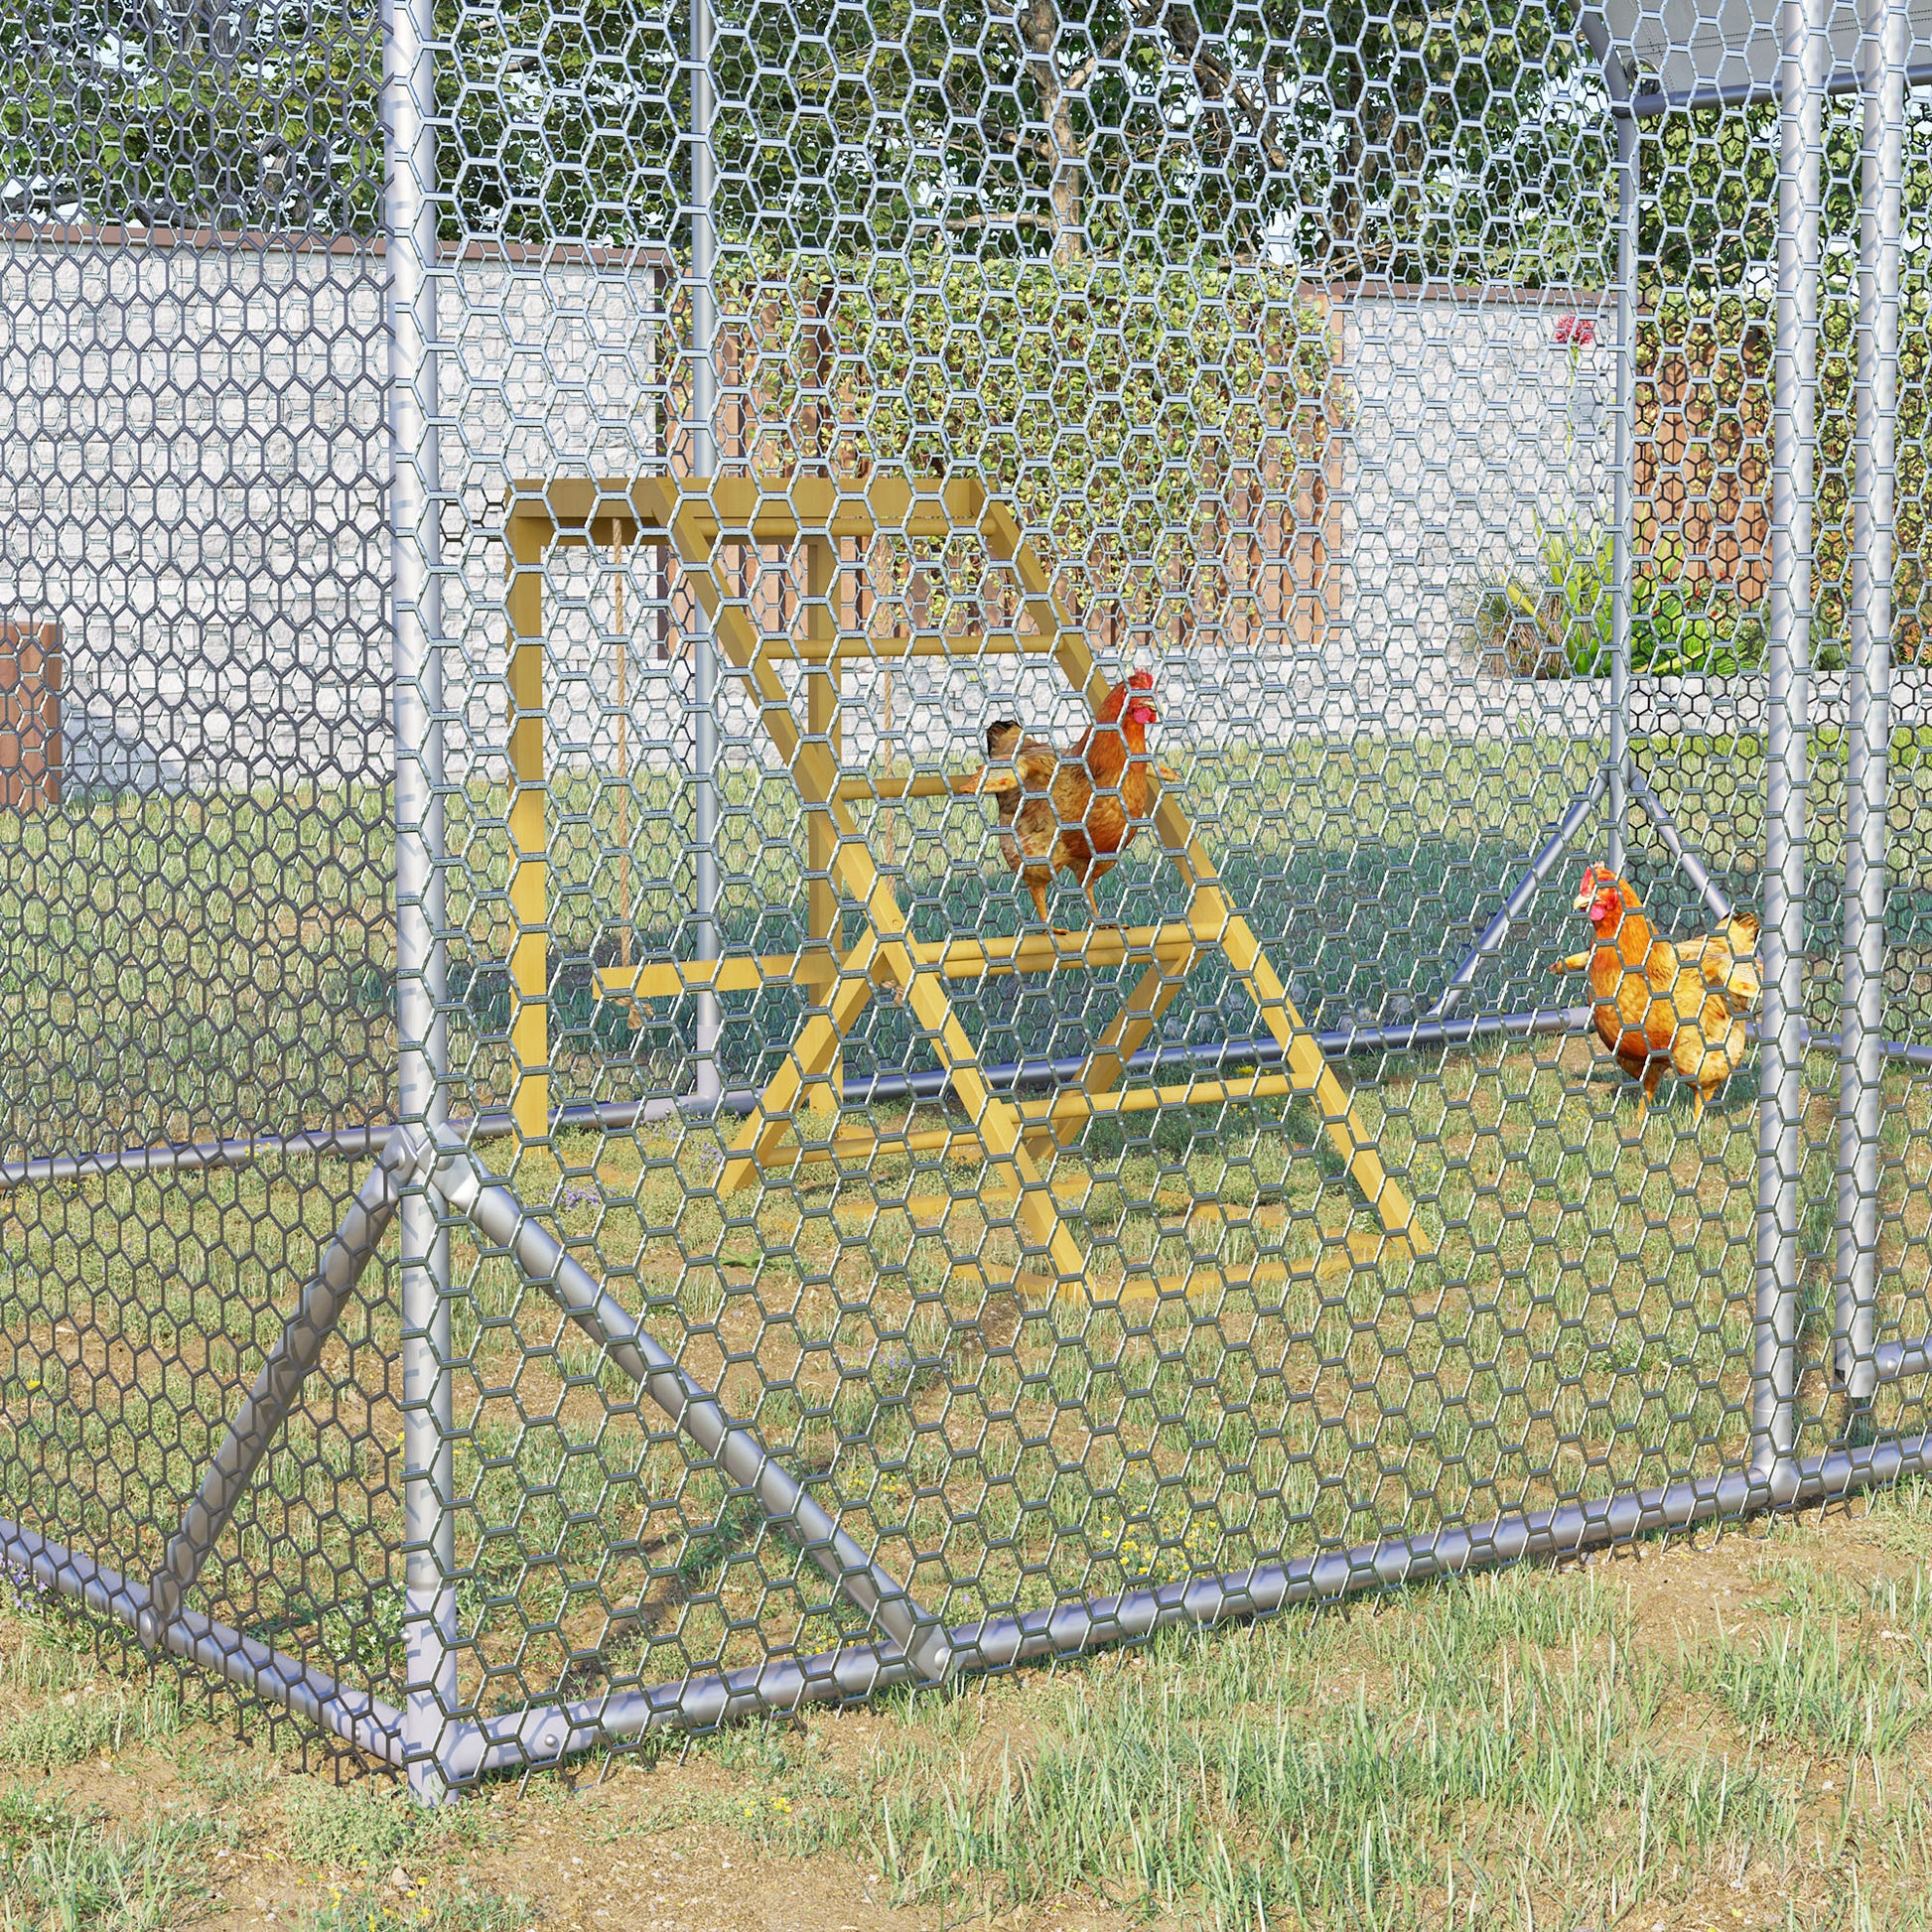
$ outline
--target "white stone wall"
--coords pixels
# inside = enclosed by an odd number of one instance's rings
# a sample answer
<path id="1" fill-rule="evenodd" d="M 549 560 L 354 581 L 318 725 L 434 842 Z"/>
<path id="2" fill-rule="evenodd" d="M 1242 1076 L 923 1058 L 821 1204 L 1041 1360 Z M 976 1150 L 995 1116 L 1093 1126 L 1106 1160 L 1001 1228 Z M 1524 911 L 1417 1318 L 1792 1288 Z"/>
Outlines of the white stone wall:
<path id="1" fill-rule="evenodd" d="M 1331 635 L 1320 678 L 1325 728 L 1350 733 L 1447 731 L 1459 736 L 1520 729 L 1594 728 L 1601 706 L 1596 690 L 1477 676 L 1470 621 L 1480 592 L 1535 561 L 1544 530 L 1599 531 L 1608 527 L 1614 427 L 1614 310 L 1605 300 L 1558 296 L 1503 299 L 1360 300 L 1347 311 L 1345 340 L 1350 420 L 1345 442 L 1345 555 L 1340 621 Z M 1574 314 L 1590 324 L 1594 342 L 1574 350 L 1557 343 L 1560 320 Z"/>
<path id="2" fill-rule="evenodd" d="M 146 786 L 381 779 L 389 767 L 388 695 L 384 261 L 369 249 L 197 246 L 65 236 L 0 244 L 0 614 L 65 625 L 69 772 L 78 783 Z M 486 685 L 501 673 L 501 547 L 490 540 L 508 476 L 557 469 L 645 469 L 659 429 L 651 372 L 658 285 L 649 265 L 596 266 L 468 259 L 440 271 L 450 625 Z M 499 687 L 482 701 L 493 720 L 502 712 Z"/>
<path id="3" fill-rule="evenodd" d="M 0 246 L 0 614 L 67 626 L 69 765 L 77 781 L 140 786 L 381 779 L 388 771 L 383 258 L 368 249 L 216 248 L 62 237 Z M 1242 657 L 1210 650 L 1167 667 L 1166 744 L 1178 755 L 1247 734 L 1258 716 L 1299 735 L 1602 733 L 1606 684 L 1526 682 L 1480 676 L 1468 621 L 1482 588 L 1533 562 L 1543 528 L 1604 526 L 1613 429 L 1613 318 L 1603 300 L 1489 294 L 1355 297 L 1344 305 L 1333 619 L 1323 642 Z M 451 637 L 452 775 L 500 776 L 505 732 L 502 493 L 512 476 L 649 470 L 663 461 L 658 273 L 647 264 L 579 257 L 446 261 L 441 287 L 447 630 Z M 612 762 L 618 745 L 613 569 L 578 550 L 557 560 L 549 589 L 552 754 L 560 762 Z M 989 711 L 1012 707 L 1040 726 L 1072 731 L 1078 718 L 1050 665 L 903 666 L 894 678 L 894 733 L 901 758 L 964 753 Z M 625 738 L 633 762 L 678 767 L 691 749 L 688 668 L 678 650 L 633 657 Z M 663 621 L 655 559 L 633 554 L 624 573 L 624 627 L 654 635 Z M 879 675 L 851 671 L 847 745 L 857 758 L 874 752 L 885 710 Z M 735 681 L 727 684 L 726 742 L 759 743 L 755 717 Z M 1753 704 L 1742 684 L 1671 700 L 1717 717 Z M 1557 343 L 1558 321 L 1581 308 L 1596 340 L 1574 353 Z"/>

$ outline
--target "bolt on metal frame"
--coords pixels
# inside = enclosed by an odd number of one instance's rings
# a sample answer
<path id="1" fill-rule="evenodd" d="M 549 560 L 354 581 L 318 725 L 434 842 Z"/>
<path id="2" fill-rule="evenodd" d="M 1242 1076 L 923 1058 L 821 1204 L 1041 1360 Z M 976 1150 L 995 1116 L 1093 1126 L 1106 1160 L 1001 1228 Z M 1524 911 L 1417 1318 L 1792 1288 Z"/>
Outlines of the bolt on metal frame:
<path id="1" fill-rule="evenodd" d="M 394 1123 L 302 1134 L 34 1159 L 0 1168 L 0 1189 L 241 1167 L 289 1147 L 375 1157 L 232 1419 L 158 1566 L 144 1584 L 20 1523 L 0 1522 L 0 1556 L 168 1652 L 244 1685 L 406 1773 L 426 1802 L 494 1768 L 536 1765 L 665 1726 L 1078 1652 L 1171 1625 L 1211 1623 L 1534 1555 L 1572 1553 L 1659 1529 L 1809 1501 L 1932 1467 L 1932 1432 L 1872 1439 L 1852 1430 L 1838 1447 L 1798 1452 L 1799 1294 L 1806 1054 L 1838 1056 L 1832 1370 L 1863 1420 L 1881 1384 L 1932 1370 L 1932 1340 L 1878 1343 L 1875 1309 L 1884 1071 L 1932 1050 L 1884 1037 L 1902 159 L 1912 22 L 1905 0 L 1864 0 L 1856 83 L 1863 91 L 1849 745 L 1840 1023 L 1834 1041 L 1804 1021 L 1824 102 L 1838 91 L 1827 0 L 1781 0 L 1777 79 L 1737 91 L 1633 91 L 1623 59 L 1630 37 L 1588 13 L 1581 31 L 1601 65 L 1614 125 L 1618 208 L 1608 753 L 1424 1019 L 1314 1032 L 1232 911 L 1178 804 L 1164 795 L 1161 841 L 1190 880 L 1183 951 L 1234 945 L 1271 1035 L 1143 1048 L 1178 984 L 1171 972 L 1130 1003 L 1131 1016 L 1087 1055 L 985 1065 L 952 1021 L 942 977 L 956 947 L 914 940 L 845 809 L 856 793 L 828 753 L 839 711 L 825 675 L 805 671 L 802 735 L 772 649 L 723 590 L 716 553 L 731 528 L 752 531 L 779 498 L 721 474 L 709 0 L 690 0 L 690 474 L 515 485 L 509 535 L 512 708 L 508 832 L 516 1082 L 505 1108 L 459 1116 L 449 1037 L 452 846 L 444 520 L 454 507 L 441 469 L 436 40 L 431 0 L 386 0 L 384 15 L 397 1040 Z M 558 1104 L 550 1090 L 543 557 L 560 537 L 675 547 L 696 595 L 689 625 L 695 816 L 692 961 L 600 974 L 600 987 L 635 1002 L 649 987 L 698 1003 L 692 1084 L 667 1111 L 673 1118 L 750 1115 L 713 1192 L 749 1187 L 808 1094 L 839 1105 L 951 1092 L 974 1114 L 973 1137 L 1018 1172 L 1024 1221 L 1029 1138 L 1045 1145 L 1066 1103 L 999 1096 L 1026 1079 L 1088 1090 L 1180 1063 L 1288 1061 L 1289 1074 L 1252 1076 L 1253 1091 L 1318 1095 L 1323 1125 L 1391 1235 L 1415 1229 L 1327 1061 L 1587 1029 L 1588 1008 L 1461 1017 L 1455 1011 L 1567 850 L 1604 804 L 1610 864 L 1621 871 L 1634 806 L 1721 920 L 1731 904 L 1630 755 L 1640 117 L 1718 100 L 1776 98 L 1779 130 L 1762 1024 L 1748 1460 L 1716 1473 L 951 1624 L 691 1370 L 477 1150 L 499 1140 L 523 1150 L 580 1124 L 622 1128 L 654 1102 Z M 828 1579 L 863 1632 L 834 1649 L 507 1713 L 476 1710 L 461 1687 L 453 1236 L 478 1244 L 512 1268 Z M 399 1234 L 405 1580 L 404 1686 L 398 1705 L 342 1682 L 188 1605 L 393 1226 Z M 949 1053 L 932 1074 L 847 1075 L 840 1052 L 846 1029 L 818 1019 L 815 1045 L 759 1090 L 727 1090 L 719 995 L 735 988 L 721 930 L 718 650 L 759 688 L 760 721 L 810 805 L 810 872 L 838 875 L 870 929 L 845 951 L 839 899 L 828 884 L 810 900 L 808 945 L 755 961 L 744 988 L 805 984 L 816 1006 L 864 999 L 892 979 Z M 807 645 L 836 658 L 834 540 L 855 494 L 800 479 L 785 483 L 791 540 L 823 530 L 806 577 Z M 945 527 L 984 531 L 1013 562 L 1025 549 L 1015 516 L 974 483 L 899 492 L 946 507 Z M 1105 693 L 1091 650 L 1063 609 L 1037 629 L 1089 706 Z M 1028 1226 L 1063 1283 L 1085 1267 L 1046 1187 Z M 1082 939 L 1081 964 L 1122 964 L 1142 941 L 1158 952 L 1167 928 Z M 1059 952 L 1055 939 L 1008 941 L 1004 964 Z M 1043 565 L 1020 573 L 1042 608 L 1055 607 Z M 804 973 L 805 952 L 833 950 L 833 974 Z M 1193 1079 L 1159 1101 L 1234 1089 Z M 1195 930 L 1199 894 L 1212 893 L 1211 935 Z"/>

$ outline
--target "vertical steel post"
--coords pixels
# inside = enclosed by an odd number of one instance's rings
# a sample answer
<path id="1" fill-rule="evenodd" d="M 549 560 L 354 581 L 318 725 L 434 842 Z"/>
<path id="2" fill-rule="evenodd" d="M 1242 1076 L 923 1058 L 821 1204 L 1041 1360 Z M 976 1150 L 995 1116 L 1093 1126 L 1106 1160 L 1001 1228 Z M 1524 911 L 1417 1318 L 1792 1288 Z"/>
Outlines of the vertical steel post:
<path id="1" fill-rule="evenodd" d="M 389 369 L 397 934 L 398 1119 L 435 1132 L 447 1112 L 446 983 L 441 658 L 439 431 L 434 0 L 384 0 L 384 126 L 387 134 L 385 226 L 389 281 Z M 422 1184 L 411 1184 L 400 1207 L 407 1676 L 402 1735 L 410 1787 L 420 1801 L 437 1803 L 448 1793 L 442 1766 L 455 1722 L 457 1692 L 450 1377 L 450 1253 L 437 1199 Z"/>
<path id="2" fill-rule="evenodd" d="M 1808 719 L 1821 219 L 1820 187 L 1830 0 L 1784 0 L 1780 15 L 1777 263 L 1763 928 L 1764 981 L 1758 1141 L 1751 1474 L 1780 1500 L 1795 1486 L 1795 1385 L 1804 1056 L 1805 876 L 1808 794 Z"/>
<path id="3" fill-rule="evenodd" d="M 1854 459 L 1854 524 L 1850 666 L 1836 1242 L 1835 1373 L 1856 1412 L 1868 1406 L 1876 1385 L 1873 1350 L 1880 1130 L 1882 1113 L 1886 863 L 1901 209 L 1906 61 L 1911 27 L 1905 0 L 1864 0 L 1862 8 L 1863 71 L 1858 349 Z"/>
<path id="4" fill-rule="evenodd" d="M 1629 785 L 1628 712 L 1629 708 L 1634 495 L 1634 418 L 1638 251 L 1639 128 L 1627 97 L 1612 104 L 1616 132 L 1618 201 L 1614 464 L 1612 545 L 1608 865 L 1620 876 L 1625 868 Z"/>
<path id="5" fill-rule="evenodd" d="M 808 660 L 805 675 L 808 743 L 825 748 L 835 761 L 841 760 L 841 665 L 838 657 L 842 588 L 838 551 L 830 537 L 807 537 L 803 543 L 806 572 L 804 622 Z M 811 1004 L 830 1008 L 838 989 L 843 945 L 843 921 L 837 873 L 838 841 L 836 825 L 828 811 L 813 811 L 808 822 L 807 941 L 812 960 L 809 979 Z M 799 1102 L 807 1112 L 829 1117 L 838 1113 L 843 1089 L 843 1055 L 834 1055 L 824 1080 L 806 1087 Z"/>
<path id="6" fill-rule="evenodd" d="M 717 435 L 715 158 L 713 151 L 712 23 L 710 0 L 690 0 L 691 207 L 690 211 L 692 402 L 691 471 L 694 481 L 714 479 L 718 468 Z M 707 614 L 694 598 L 691 640 L 694 723 L 693 819 L 695 850 L 693 953 L 701 960 L 718 958 L 718 805 L 716 788 L 718 680 L 716 650 Z M 696 996 L 694 1097 L 708 1109 L 716 1108 L 724 1086 L 717 1053 L 721 1023 L 717 996 L 707 989 Z"/>

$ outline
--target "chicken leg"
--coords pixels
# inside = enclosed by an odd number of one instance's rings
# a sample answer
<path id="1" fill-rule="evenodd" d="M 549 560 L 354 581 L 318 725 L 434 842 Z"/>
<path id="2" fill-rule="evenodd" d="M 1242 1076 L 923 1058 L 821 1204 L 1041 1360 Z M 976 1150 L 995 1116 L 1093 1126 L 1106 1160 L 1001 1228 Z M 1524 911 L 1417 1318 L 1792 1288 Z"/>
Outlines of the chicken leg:
<path id="1" fill-rule="evenodd" d="M 1641 1078 L 1641 1088 L 1637 1112 L 1638 1134 L 1640 1138 L 1646 1123 L 1649 1105 L 1655 1096 L 1667 1064 L 1667 1058 L 1653 1054 L 1646 1061 Z"/>
<path id="2" fill-rule="evenodd" d="M 1033 900 L 1040 925 L 1056 938 L 1072 937 L 1071 929 L 1059 925 L 1051 920 L 1048 901 L 1050 879 L 1041 882 L 1030 873 L 1024 876 L 1024 882 Z"/>

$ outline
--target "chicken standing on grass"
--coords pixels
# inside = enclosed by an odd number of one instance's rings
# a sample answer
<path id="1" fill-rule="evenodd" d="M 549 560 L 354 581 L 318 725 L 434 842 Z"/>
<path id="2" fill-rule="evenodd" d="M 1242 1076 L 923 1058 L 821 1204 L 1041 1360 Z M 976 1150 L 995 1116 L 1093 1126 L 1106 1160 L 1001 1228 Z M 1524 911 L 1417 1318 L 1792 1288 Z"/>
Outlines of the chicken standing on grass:
<path id="1" fill-rule="evenodd" d="M 1745 1016 L 1761 998 L 1761 973 L 1754 955 L 1759 922 L 1749 913 L 1732 914 L 1719 930 L 1680 945 L 1656 933 L 1629 885 L 1605 868 L 1591 866 L 1585 871 L 1575 905 L 1590 917 L 1596 940 L 1594 947 L 1552 963 L 1557 975 L 1588 969 L 1595 1031 L 1628 1076 L 1641 1081 L 1640 1124 L 1667 1065 L 1696 1089 L 1696 1117 L 1741 1062 L 1746 1046 Z"/>
<path id="2" fill-rule="evenodd" d="M 986 742 L 989 759 L 1013 764 L 1012 773 L 983 771 L 972 782 L 972 789 L 996 794 L 1003 860 L 1028 889 L 1042 924 L 1048 923 L 1047 896 L 1055 872 L 1068 872 L 1083 888 L 1096 924 L 1101 923 L 1093 887 L 1118 861 L 1151 811 L 1156 777 L 1173 775 L 1149 761 L 1146 732 L 1160 715 L 1150 697 L 1153 673 L 1143 670 L 1111 689 L 1093 724 L 1069 754 L 1026 735 L 1019 721 L 998 720 L 987 727 Z"/>

